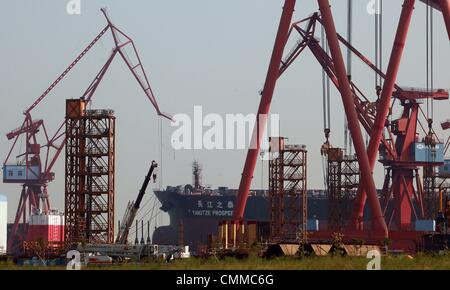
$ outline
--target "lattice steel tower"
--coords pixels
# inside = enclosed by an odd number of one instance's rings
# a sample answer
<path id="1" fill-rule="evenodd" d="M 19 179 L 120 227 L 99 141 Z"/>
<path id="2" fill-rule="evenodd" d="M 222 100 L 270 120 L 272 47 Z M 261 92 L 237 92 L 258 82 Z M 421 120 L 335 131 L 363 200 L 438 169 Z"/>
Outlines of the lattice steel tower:
<path id="1" fill-rule="evenodd" d="M 348 156 L 344 155 L 344 150 L 339 148 L 330 148 L 327 152 L 327 185 L 328 207 L 328 230 L 339 231 L 343 230 L 350 217 L 352 209 L 352 203 L 356 195 L 359 183 L 359 168 L 356 156 Z"/>
<path id="2" fill-rule="evenodd" d="M 112 110 L 86 110 L 86 101 L 81 100 L 67 100 L 66 107 L 66 177 L 65 200 L 66 232 L 66 242 L 75 243 L 84 241 L 90 243 L 114 243 L 114 204 L 115 124 L 115 118 Z"/>
<path id="3" fill-rule="evenodd" d="M 307 152 L 305 146 L 301 145 L 285 145 L 285 138 L 271 138 L 271 159 L 269 163 L 269 191 L 270 213 L 270 234 L 271 240 L 296 241 L 300 239 L 306 240 L 307 228 Z"/>

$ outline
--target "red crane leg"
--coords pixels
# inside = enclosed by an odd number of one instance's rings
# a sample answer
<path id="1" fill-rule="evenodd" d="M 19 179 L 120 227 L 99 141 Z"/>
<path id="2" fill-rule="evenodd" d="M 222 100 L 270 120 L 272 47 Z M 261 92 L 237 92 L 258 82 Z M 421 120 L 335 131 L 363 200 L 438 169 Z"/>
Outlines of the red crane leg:
<path id="1" fill-rule="evenodd" d="M 332 14 L 328 0 L 318 0 L 325 30 L 336 71 L 340 86 L 340 90 L 351 134 L 353 139 L 355 150 L 357 155 L 361 173 L 361 178 L 366 186 L 365 187 L 367 191 L 372 214 L 373 230 L 382 232 L 387 238 L 387 227 L 383 217 L 371 169 L 359 123 L 358 117 L 354 103 L 353 93 L 352 93 L 346 71 Z"/>
<path id="2" fill-rule="evenodd" d="M 408 32 L 411 21 L 414 8 L 415 0 L 405 0 L 403 6 L 398 26 L 393 48 L 387 72 L 385 81 L 377 108 L 377 114 L 375 120 L 374 127 L 371 134 L 368 149 L 368 156 L 370 164 L 370 171 L 372 171 L 375 165 L 379 147 L 381 140 L 386 120 L 389 110 L 392 96 L 395 86 Z M 366 192 L 364 191 L 365 185 L 363 180 L 360 186 L 355 202 L 355 207 L 352 216 L 350 227 L 357 228 L 362 217 L 366 200 Z"/>
<path id="3" fill-rule="evenodd" d="M 397 182 L 393 183 L 394 190 L 393 196 L 396 210 L 394 216 L 395 226 L 397 230 L 404 231 L 411 230 L 411 215 L 413 211 L 415 216 L 417 215 L 413 207 L 412 201 L 412 194 L 414 191 L 414 178 L 410 169 L 404 169 L 400 168 L 398 169 L 393 169 L 393 180 L 397 180 Z"/>
<path id="4" fill-rule="evenodd" d="M 271 59 L 258 111 L 257 120 L 254 130 L 253 135 L 257 136 L 256 143 L 256 149 L 251 147 L 248 151 L 241 179 L 237 199 L 237 203 L 233 213 L 233 219 L 236 221 L 242 220 L 244 213 L 248 196 L 260 148 L 261 140 L 263 134 L 258 134 L 258 130 L 264 131 L 266 126 L 266 118 L 259 118 L 259 116 L 267 116 L 269 112 L 270 107 L 277 79 L 279 78 L 280 65 L 285 47 L 288 39 L 288 35 L 296 2 L 296 0 L 285 0 L 283 11 L 280 22 Z"/>
<path id="5" fill-rule="evenodd" d="M 439 4 L 441 8 L 446 26 L 449 38 L 450 41 L 450 0 L 439 0 Z"/>

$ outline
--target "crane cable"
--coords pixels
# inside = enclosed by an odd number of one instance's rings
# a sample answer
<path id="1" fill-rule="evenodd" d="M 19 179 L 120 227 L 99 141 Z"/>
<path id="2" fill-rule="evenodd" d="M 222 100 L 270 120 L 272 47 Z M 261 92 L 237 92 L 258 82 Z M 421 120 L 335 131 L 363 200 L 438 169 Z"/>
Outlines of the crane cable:
<path id="1" fill-rule="evenodd" d="M 157 205 L 156 195 L 152 195 L 152 197 L 145 203 L 148 204 L 152 201 L 153 201 L 153 204 L 150 209 L 149 209 L 143 214 L 138 217 L 138 215 L 144 207 L 140 208 L 137 213 L 136 216 L 136 220 L 142 220 L 150 214 L 150 219 L 147 221 L 151 222 L 153 219 L 155 217 L 159 215 L 159 213 L 157 213 L 154 217 L 154 212 Z"/>
<path id="2" fill-rule="evenodd" d="M 159 179 L 158 177 L 159 183 L 159 189 L 163 190 L 162 189 L 163 185 L 163 128 L 162 121 L 163 120 L 159 119 L 159 151 L 160 155 L 159 170 Z"/>
<path id="3" fill-rule="evenodd" d="M 322 69 L 322 82 L 323 104 L 323 122 L 324 130 L 326 141 L 322 146 L 321 150 L 322 160 L 322 165 L 324 181 L 324 187 L 327 192 L 328 190 L 328 168 L 327 163 L 328 149 L 331 147 L 329 141 L 331 126 L 330 118 L 331 114 L 330 93 L 330 79 L 326 73 L 325 69 Z M 329 48 L 328 43 L 326 39 L 325 29 L 322 24 L 321 33 L 321 45 L 326 52 L 327 58 L 329 54 Z"/>
<path id="4" fill-rule="evenodd" d="M 156 195 L 152 195 L 149 200 L 145 202 L 144 206 L 140 207 L 136 214 L 135 221 L 144 220 L 150 213 L 150 218 L 145 222 L 151 222 L 163 211 L 159 211 L 155 215 L 153 214 L 155 209 L 157 205 Z M 159 146 L 158 150 L 160 160 L 158 164 L 159 170 L 158 186 L 160 190 L 162 190 L 163 184 L 162 177 L 163 177 L 162 173 L 163 153 L 163 131 L 162 120 L 157 120 L 159 121 L 158 126 L 158 132 Z M 150 205 L 153 200 L 153 205 L 143 214 L 138 217 L 138 216 L 149 203 Z M 128 238 L 129 238 L 136 233 L 136 229 L 134 228 L 129 230 Z"/>
<path id="5" fill-rule="evenodd" d="M 155 215 L 154 212 L 155 207 L 156 209 L 156 201 L 155 199 L 152 208 L 147 211 L 147 212 L 134 220 L 138 221 L 142 221 L 143 220 L 151 223 L 154 219 L 160 215 L 162 211 L 158 211 Z M 130 229 L 128 236 L 130 237 L 131 236 L 136 232 L 135 227 L 134 229 Z M 146 220 L 144 219 L 148 216 L 150 216 L 150 218 Z"/>
<path id="6" fill-rule="evenodd" d="M 346 155 L 353 155 L 353 149 L 352 147 L 353 143 L 351 135 L 348 126 L 348 121 L 345 115 L 344 118 L 344 148 Z M 352 35 L 353 25 L 353 0 L 348 0 L 348 11 L 347 36 L 347 40 L 350 45 L 352 45 L 353 39 Z M 347 51 L 347 70 L 349 81 L 353 80 L 352 79 L 352 51 L 348 46 Z"/>
<path id="7" fill-rule="evenodd" d="M 375 24 L 375 64 L 377 68 L 381 71 L 383 71 L 383 0 L 377 0 L 376 3 Z M 383 85 L 383 78 L 375 71 L 375 85 L 377 100 L 379 100 L 381 93 Z M 366 146 L 369 142 L 369 136 L 366 132 Z M 392 117 L 392 111 L 390 111 L 389 116 L 390 120 Z"/>
<path id="8" fill-rule="evenodd" d="M 154 194 L 150 196 L 142 206 L 140 206 L 136 213 L 135 221 L 143 220 L 150 212 L 151 211 L 153 216 L 154 207 L 155 209 L 156 205 L 156 195 Z M 131 229 L 130 228 L 128 236 L 130 237 L 132 234 L 136 232 L 135 228 Z M 147 210 L 144 214 L 140 214 L 145 211 L 148 205 L 152 204 L 152 200 L 153 201 L 153 205 L 152 205 L 151 209 Z"/>
<path id="9" fill-rule="evenodd" d="M 140 219 L 136 219 L 136 221 L 140 221 L 144 220 L 144 223 L 150 223 L 150 227 L 152 223 L 152 221 L 153 221 L 160 215 L 162 211 L 158 211 L 155 215 L 151 216 L 148 220 Z M 129 238 L 135 234 L 136 233 L 136 229 L 134 227 L 131 231 L 131 228 L 128 235 L 128 239 Z M 147 234 L 148 236 L 148 232 L 147 230 Z"/>
<path id="10" fill-rule="evenodd" d="M 434 36 L 433 13 L 433 9 L 430 5 L 430 1 L 427 0 L 426 11 L 426 79 L 427 77 L 426 83 L 427 93 L 431 94 L 434 90 Z M 430 131 L 432 131 L 432 127 L 434 116 L 434 99 L 427 98 L 427 119 Z"/>
<path id="11" fill-rule="evenodd" d="M 138 215 L 143 212 L 145 212 L 142 210 L 142 212 L 140 208 L 140 211 L 139 209 L 136 215 L 136 219 L 142 219 L 147 216 L 151 212 L 153 213 L 154 208 L 156 205 L 156 199 L 154 194 L 149 200 L 147 203 L 150 205 L 150 208 L 147 209 L 144 214 Z M 141 208 L 143 209 L 145 208 Z"/>
<path id="12" fill-rule="evenodd" d="M 140 214 L 150 203 L 155 197 L 155 195 L 152 195 L 144 204 L 142 207 L 141 205 L 136 214 L 136 215 Z"/>
<path id="13" fill-rule="evenodd" d="M 330 79 L 326 73 L 325 69 L 323 69 L 322 72 L 322 82 L 323 104 L 323 118 L 324 130 L 326 134 L 326 136 L 328 140 L 328 136 L 327 131 L 331 130 L 331 125 L 330 118 L 331 114 L 330 103 Z M 325 37 L 325 30 L 323 26 L 322 27 L 321 34 L 321 38 L 322 46 L 326 48 L 325 49 L 327 56 L 329 55 L 329 47 Z"/>
<path id="14" fill-rule="evenodd" d="M 159 159 L 159 174 L 158 183 L 159 183 L 158 187 L 162 190 L 163 183 L 162 179 L 162 175 L 163 147 L 163 143 L 162 139 L 163 135 L 162 121 L 160 120 L 159 119 L 158 128 L 158 136 L 159 142 L 158 147 Z M 140 208 L 137 213 L 136 216 L 141 213 L 142 213 L 144 208 L 153 201 L 153 206 L 149 209 L 142 215 L 136 218 L 135 220 L 142 220 L 146 217 L 151 213 L 150 218 L 150 219 L 146 221 L 151 223 L 151 222 L 155 217 L 159 215 L 159 211 L 154 217 L 153 215 L 156 205 L 156 200 L 155 195 L 152 195 L 149 200 L 145 202 L 144 206 L 140 207 Z M 130 229 L 128 236 L 130 238 L 135 232 L 136 234 L 136 229 Z"/>
<path id="15" fill-rule="evenodd" d="M 383 60 L 382 62 L 383 56 L 383 0 L 377 0 L 377 4 L 375 16 L 375 64 L 377 68 L 381 71 L 383 70 Z M 375 71 L 375 86 L 377 91 L 378 99 L 380 96 L 381 90 L 383 83 L 383 78 Z"/>

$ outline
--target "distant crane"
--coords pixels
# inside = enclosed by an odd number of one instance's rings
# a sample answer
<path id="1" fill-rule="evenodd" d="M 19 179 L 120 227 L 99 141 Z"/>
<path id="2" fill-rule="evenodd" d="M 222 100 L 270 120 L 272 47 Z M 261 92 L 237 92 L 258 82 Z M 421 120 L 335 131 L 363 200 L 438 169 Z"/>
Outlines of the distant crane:
<path id="1" fill-rule="evenodd" d="M 119 228 L 119 232 L 116 241 L 117 244 L 125 244 L 127 243 L 129 231 L 132 225 L 138 211 L 140 207 L 141 202 L 149 183 L 152 176 L 155 183 L 156 178 L 156 174 L 154 171 L 158 165 L 154 160 L 152 163 L 142 185 L 137 197 L 135 201 L 129 203 L 125 212 L 123 219 Z"/>
<path id="2" fill-rule="evenodd" d="M 25 119 L 20 127 L 7 134 L 8 140 L 15 140 L 3 164 L 3 183 L 22 183 L 22 190 L 12 230 L 8 243 L 8 248 L 11 252 L 13 248 L 13 241 L 24 241 L 27 231 L 27 215 L 39 212 L 46 214 L 50 211 L 50 204 L 47 191 L 47 184 L 55 179 L 55 175 L 52 170 L 60 154 L 64 148 L 66 139 L 63 122 L 53 135 L 48 134 L 43 120 L 36 120 L 32 118 L 31 113 L 68 74 L 104 35 L 107 31 L 111 30 L 114 46 L 110 56 L 82 96 L 86 103 L 90 101 L 116 55 L 120 55 L 155 109 L 158 115 L 170 120 L 172 117 L 160 111 L 159 107 L 133 40 L 114 25 L 111 21 L 105 9 L 100 9 L 107 21 L 107 25 L 61 74 L 37 99 L 24 113 Z M 11 162 L 10 160 L 20 137 L 25 137 L 25 150 L 16 155 L 16 162 Z M 38 136 L 39 131 L 44 133 L 44 144 L 40 144 Z M 41 149 L 45 149 L 45 157 L 41 158 Z M 132 59 L 128 55 L 126 47 L 131 47 L 130 52 Z M 19 231 L 19 223 L 23 228 Z"/>

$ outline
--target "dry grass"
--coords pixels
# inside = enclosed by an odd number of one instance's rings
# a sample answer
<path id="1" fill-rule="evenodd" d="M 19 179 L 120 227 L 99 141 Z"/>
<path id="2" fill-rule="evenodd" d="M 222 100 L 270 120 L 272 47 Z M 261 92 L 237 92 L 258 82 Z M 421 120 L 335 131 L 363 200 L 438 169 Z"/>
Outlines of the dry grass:
<path id="1" fill-rule="evenodd" d="M 170 264 L 163 261 L 151 261 L 147 263 L 104 266 L 91 266 L 86 269 L 93 270 L 188 270 L 365 270 L 368 260 L 361 257 L 316 257 L 299 259 L 286 257 L 270 260 L 266 260 L 255 257 L 244 260 L 229 259 L 221 260 L 213 258 L 207 259 L 202 259 L 194 258 L 174 261 Z M 383 257 L 381 266 L 383 270 L 450 270 L 450 255 L 435 256 L 419 254 L 413 258 L 405 256 L 397 256 Z M 64 269 L 64 267 L 49 267 L 17 266 L 9 262 L 7 263 L 0 263 L 0 269 L 13 270 L 46 270 L 50 269 L 59 270 Z"/>

